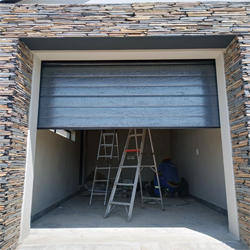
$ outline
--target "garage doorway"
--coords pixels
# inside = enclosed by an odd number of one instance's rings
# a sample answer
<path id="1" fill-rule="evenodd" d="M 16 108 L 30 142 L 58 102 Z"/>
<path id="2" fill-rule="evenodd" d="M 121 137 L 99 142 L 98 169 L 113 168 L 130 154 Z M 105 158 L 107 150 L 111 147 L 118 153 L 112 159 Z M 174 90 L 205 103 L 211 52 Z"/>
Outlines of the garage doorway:
<path id="1" fill-rule="evenodd" d="M 64 129 L 68 129 L 66 130 L 70 129 L 77 130 L 77 128 L 75 127 L 71 128 L 73 127 L 67 127 Z M 94 129 L 96 127 L 91 127 L 91 129 Z M 192 126 L 188 127 L 191 129 Z M 86 131 L 88 128 L 85 128 Z M 122 127 L 124 127 L 123 125 Z M 182 128 L 181 126 L 180 128 Z M 200 127 L 200 126 L 199 125 L 199 127 Z M 215 125 L 215 127 L 216 127 L 216 126 Z M 62 127 L 61 128 L 62 130 Z M 79 127 L 78 128 L 79 130 Z M 119 127 L 118 128 L 119 130 Z"/>
<path id="2" fill-rule="evenodd" d="M 179 171 L 179 180 L 184 176 L 190 184 L 190 192 L 193 196 L 186 199 L 167 199 L 167 206 L 179 207 L 189 205 L 195 198 L 203 201 L 226 214 L 226 201 L 222 153 L 219 128 L 219 116 L 215 60 L 183 60 L 181 61 L 131 61 L 119 62 L 115 61 L 95 62 L 43 62 L 42 67 L 38 125 L 40 129 L 51 128 L 50 132 L 43 130 L 38 131 L 37 150 L 33 196 L 33 221 L 46 211 L 54 199 L 58 204 L 61 198 L 69 197 L 78 190 L 79 170 L 79 164 L 85 163 L 81 172 L 86 174 L 83 181 L 84 185 L 80 193 L 82 197 L 79 208 L 83 206 L 88 199 L 92 184 L 99 139 L 100 131 L 92 130 L 85 131 L 88 145 L 80 145 L 85 139 L 79 138 L 84 133 L 73 130 L 81 127 L 99 128 L 130 127 L 162 128 L 152 130 L 156 157 L 158 167 L 165 157 L 172 157 L 173 164 L 177 163 Z M 84 220 L 75 218 L 80 227 L 88 227 L 97 223 L 94 218 L 104 209 L 99 203 L 103 196 L 93 199 L 94 206 L 85 211 L 80 209 L 77 214 L 84 214 Z M 154 224 L 165 226 L 167 220 L 162 220 L 161 214 L 157 223 L 156 217 L 151 215 L 152 221 L 144 219 L 150 216 L 146 214 L 145 218 L 139 218 L 137 226 L 150 227 Z M 148 169 L 142 173 L 142 181 L 148 186 L 154 179 L 154 173 Z M 128 131 L 124 129 L 118 129 L 119 148 L 123 149 Z M 134 177 L 132 169 L 123 172 L 122 182 L 134 182 Z M 130 190 L 123 189 L 115 196 L 125 201 Z M 128 156 L 126 160 L 129 165 L 136 165 L 134 158 Z M 135 214 L 143 215 L 143 211 L 136 211 L 139 200 L 137 196 Z M 55 144 L 54 140 L 62 140 L 50 150 L 52 151 L 47 151 L 49 146 Z M 98 214 L 90 212 L 98 204 Z M 63 227 L 71 227 L 72 218 L 67 225 L 58 223 Z M 145 152 L 149 147 L 149 141 L 145 141 Z M 86 151 L 83 157 L 80 151 L 83 147 Z M 104 179 L 108 178 L 103 173 L 98 173 Z M 77 140 L 71 140 L 74 132 L 76 136 Z M 112 171 L 111 178 L 115 177 L 116 171 Z M 63 206 L 59 205 L 58 210 L 64 211 Z M 57 227 L 50 219 L 51 227 Z M 153 215 L 158 210 L 155 206 Z M 61 219 L 65 224 L 67 219 Z M 49 144 L 50 137 L 54 138 Z M 65 142 L 69 146 L 62 146 Z M 49 161 L 44 164 L 45 158 Z M 152 164 L 151 161 L 143 164 Z M 45 227 L 50 227 L 46 222 Z M 98 188 L 103 190 L 102 185 Z M 42 212 L 41 206 L 45 207 Z M 145 188 L 145 193 L 149 194 Z"/>
<path id="3" fill-rule="evenodd" d="M 160 206 L 154 202 L 145 205 L 145 209 L 141 209 L 140 191 L 137 192 L 131 224 L 126 221 L 127 215 L 124 207 L 116 207 L 107 219 L 103 218 L 106 208 L 103 204 L 104 196 L 94 196 L 92 203 L 89 207 L 90 193 L 92 185 L 92 177 L 95 166 L 99 140 L 100 130 L 88 130 L 83 133 L 76 130 L 74 140 L 67 137 L 60 130 L 58 134 L 53 130 L 37 130 L 37 154 L 34 172 L 34 180 L 32 210 L 32 220 L 31 229 L 52 229 L 103 228 L 186 228 L 222 240 L 223 237 L 227 237 L 227 209 L 223 165 L 220 129 L 151 129 L 157 163 L 158 167 L 165 156 L 171 157 L 172 163 L 178 168 L 178 178 L 185 177 L 190 185 L 190 196 L 183 198 L 176 193 L 173 198 L 165 195 L 163 199 L 166 211 L 162 211 Z M 124 147 L 128 131 L 127 129 L 119 129 L 118 134 L 120 155 Z M 154 173 L 148 169 L 142 175 L 142 183 L 150 183 L 154 178 Z M 129 201 L 130 197 L 127 189 L 121 193 L 117 193 L 116 200 L 123 202 Z M 131 171 L 124 171 L 122 178 L 126 180 L 133 179 L 134 175 Z M 83 163 L 82 168 L 84 186 L 79 185 L 79 179 L 80 175 L 79 166 Z M 134 159 L 126 158 L 126 165 L 134 164 Z M 145 143 L 145 152 L 149 151 L 149 142 L 148 137 Z M 85 156 L 84 162 L 80 163 L 81 153 Z M 116 169 L 111 171 L 111 177 L 115 177 Z M 151 164 L 150 159 L 145 159 L 144 164 Z M 101 182 L 100 190 L 104 191 L 105 187 Z M 99 172 L 101 176 L 107 172 Z M 144 190 L 145 196 L 150 194 Z M 84 147 L 80 146 L 82 140 Z M 85 138 L 80 137 L 85 133 Z M 115 160 L 113 166 L 117 166 Z"/>

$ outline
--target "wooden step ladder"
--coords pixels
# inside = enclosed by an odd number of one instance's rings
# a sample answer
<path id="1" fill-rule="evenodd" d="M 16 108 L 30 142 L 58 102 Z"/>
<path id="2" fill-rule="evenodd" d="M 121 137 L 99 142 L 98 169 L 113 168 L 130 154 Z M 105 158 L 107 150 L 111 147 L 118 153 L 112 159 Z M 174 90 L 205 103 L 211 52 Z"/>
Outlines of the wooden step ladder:
<path id="1" fill-rule="evenodd" d="M 123 153 L 114 184 L 106 210 L 104 217 L 106 219 L 116 206 L 119 205 L 125 206 L 125 209 L 128 215 L 127 222 L 131 221 L 134 204 L 138 180 L 138 178 L 140 183 L 141 197 L 142 206 L 144 209 L 144 205 L 147 200 L 156 200 L 161 206 L 163 211 L 165 210 L 163 203 L 159 179 L 156 162 L 154 151 L 151 134 L 150 129 L 143 129 L 141 133 L 137 133 L 137 129 L 130 129 L 128 135 Z M 142 170 L 147 167 L 152 169 L 155 172 L 158 184 L 159 191 L 160 197 L 147 197 L 143 196 L 141 173 Z M 114 197 L 118 186 L 132 186 L 132 193 L 131 197 L 130 202 L 120 202 L 114 201 Z M 141 165 L 145 141 L 145 137 L 148 130 L 150 142 L 152 152 L 150 153 L 153 157 L 154 165 Z M 134 182 L 130 184 L 131 183 L 120 183 L 119 180 L 123 169 L 133 168 L 136 170 L 135 175 Z M 124 163 L 127 154 L 136 152 L 137 165 L 131 166 L 125 166 Z M 135 138 L 135 149 L 129 149 L 130 140 L 132 137 Z M 140 148 L 138 146 L 138 137 L 141 137 L 141 141 Z"/>
<path id="2" fill-rule="evenodd" d="M 112 169 L 118 169 L 118 167 L 112 167 L 112 161 L 113 159 L 117 159 L 119 163 L 119 156 L 118 137 L 116 129 L 110 132 L 109 132 L 102 130 L 100 136 L 99 144 L 98 149 L 96 164 L 94 175 L 91 192 L 90 200 L 89 205 L 92 205 L 92 200 L 94 195 L 104 195 L 104 205 L 106 205 L 107 198 L 109 190 L 110 174 Z M 105 182 L 106 184 L 105 192 L 95 192 L 95 184 L 98 182 Z M 102 180 L 98 180 L 97 178 L 97 174 L 98 170 L 101 171 L 106 171 L 107 173 L 107 179 Z M 100 158 L 105 158 L 106 162 L 106 166 L 99 166 L 99 162 Z M 111 142 L 107 143 L 108 141 L 107 137 L 111 137 Z M 105 154 L 101 154 L 101 151 L 105 152 L 103 153 Z M 115 152 L 116 154 L 113 153 Z"/>

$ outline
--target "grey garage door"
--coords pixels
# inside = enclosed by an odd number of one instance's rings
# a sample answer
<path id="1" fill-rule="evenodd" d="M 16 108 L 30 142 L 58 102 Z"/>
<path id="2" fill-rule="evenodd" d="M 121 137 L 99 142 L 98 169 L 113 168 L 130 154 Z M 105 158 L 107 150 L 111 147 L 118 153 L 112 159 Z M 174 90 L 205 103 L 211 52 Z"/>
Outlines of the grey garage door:
<path id="1" fill-rule="evenodd" d="M 175 128 L 202 127 L 219 127 L 219 116 L 216 77 L 215 65 L 213 60 L 198 60 L 194 61 L 140 61 L 106 62 L 43 62 L 42 68 L 38 128 L 70 128 L 74 129 L 81 128 Z"/>

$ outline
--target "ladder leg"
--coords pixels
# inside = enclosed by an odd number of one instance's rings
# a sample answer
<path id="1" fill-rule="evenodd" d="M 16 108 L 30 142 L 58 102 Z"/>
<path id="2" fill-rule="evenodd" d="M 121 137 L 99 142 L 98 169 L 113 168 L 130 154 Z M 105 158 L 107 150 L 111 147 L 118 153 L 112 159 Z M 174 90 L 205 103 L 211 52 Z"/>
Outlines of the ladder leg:
<path id="1" fill-rule="evenodd" d="M 116 190 L 116 187 L 118 187 L 114 185 L 112 189 L 108 204 L 106 210 L 104 217 L 105 218 L 107 218 L 111 212 L 112 210 L 111 206 L 112 206 L 111 202 L 113 201 Z M 118 182 L 121 174 L 122 169 L 121 166 L 123 166 L 125 160 L 126 154 L 126 153 L 124 149 L 123 153 L 119 167 L 116 175 L 115 182 Z M 128 136 L 126 141 L 125 148 L 126 149 L 128 146 L 130 139 L 130 137 Z M 130 133 L 131 129 L 130 131 L 129 129 L 129 135 Z"/>
<path id="2" fill-rule="evenodd" d="M 156 161 L 155 157 L 153 144 L 152 139 L 151 132 L 149 128 L 148 130 L 149 136 L 151 147 L 153 158 L 155 171 L 158 185 L 159 189 L 159 191 L 161 202 L 162 210 L 165 211 L 165 210 L 162 197 L 161 187 L 160 185 L 158 172 L 157 167 Z"/>
<path id="3" fill-rule="evenodd" d="M 107 206 L 106 211 L 104 217 L 105 218 L 107 218 L 111 212 L 112 210 L 111 206 L 113 205 L 110 202 L 113 201 L 117 186 L 115 184 L 112 189 L 111 196 L 110 194 L 109 202 Z M 117 172 L 116 179 L 115 177 L 115 182 L 119 182 L 118 181 L 120 177 L 121 171 L 123 169 L 119 168 Z"/>
<path id="4" fill-rule="evenodd" d="M 134 186 L 133 188 L 131 200 L 129 210 L 128 217 L 128 221 L 131 221 L 133 209 L 134 205 L 135 197 L 137 186 L 138 180 L 140 173 L 140 169 L 142 158 L 142 156 L 144 148 L 145 137 L 146 131 L 147 130 L 143 129 L 141 143 L 140 148 L 140 152 L 138 156 L 138 164 L 136 169 L 136 173 L 134 182 Z M 136 134 L 136 131 L 135 132 Z"/>
<path id="5" fill-rule="evenodd" d="M 97 159 L 95 171 L 94 173 L 94 177 L 93 180 L 91 193 L 89 205 L 92 205 L 92 202 L 94 190 L 95 183 L 97 170 L 98 161 Z"/>
<path id="6" fill-rule="evenodd" d="M 115 141 L 116 145 L 116 151 L 117 155 L 118 165 L 120 165 L 120 160 L 119 147 L 118 142 L 119 144 L 118 139 L 118 135 L 116 130 L 115 139 L 116 143 Z M 121 172 L 120 179 L 122 179 L 122 174 Z"/>
<path id="7" fill-rule="evenodd" d="M 110 158 L 108 160 L 107 158 L 108 164 L 107 163 L 108 167 L 107 182 L 106 189 L 104 203 L 105 206 L 106 204 L 107 197 L 108 195 L 108 191 L 110 179 L 111 165 L 113 164 L 111 164 L 113 156 L 114 151 L 114 147 L 116 132 L 114 129 L 112 141 L 112 145 L 110 154 Z M 104 143 L 106 144 L 106 139 Z"/>
<path id="8" fill-rule="evenodd" d="M 90 200 L 89 205 L 92 205 L 92 202 L 94 190 L 96 175 L 98 163 L 100 152 L 101 143 L 102 139 L 102 132 L 101 130 L 100 136 L 98 150 L 96 164 L 94 176 L 92 186 Z"/>
<path id="9" fill-rule="evenodd" d="M 109 169 L 108 167 L 107 181 L 105 193 L 104 202 L 104 207 L 106 204 L 108 193 L 109 184 L 110 178 L 111 164 L 111 160 L 109 160 L 107 166 L 108 164 Z"/>
<path id="10" fill-rule="evenodd" d="M 119 150 L 118 139 L 117 131 L 115 135 L 116 139 L 115 137 L 116 141 L 116 148 L 118 163 L 120 161 L 119 156 L 120 158 L 119 154 Z"/>
<path id="11" fill-rule="evenodd" d="M 128 213 L 128 219 L 127 219 L 129 223 L 131 221 L 132 215 L 134 204 L 136 192 L 138 180 L 140 168 L 140 165 L 138 165 L 138 168 L 137 166 L 135 177 L 134 184 L 132 192 L 131 200 Z"/>
<path id="12" fill-rule="evenodd" d="M 145 208 L 143 199 L 143 195 L 142 182 L 141 176 L 141 172 L 140 170 L 139 176 L 140 188 L 141 198 L 142 208 Z"/>

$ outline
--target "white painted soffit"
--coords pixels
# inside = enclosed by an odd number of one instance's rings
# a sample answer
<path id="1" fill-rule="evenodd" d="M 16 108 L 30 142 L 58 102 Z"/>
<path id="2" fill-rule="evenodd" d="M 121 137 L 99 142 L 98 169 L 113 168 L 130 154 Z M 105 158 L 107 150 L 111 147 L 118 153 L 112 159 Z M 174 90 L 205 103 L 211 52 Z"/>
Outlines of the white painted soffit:
<path id="1" fill-rule="evenodd" d="M 23 0 L 17 3 L 20 4 L 89 4 L 87 5 L 94 4 L 121 4 L 142 3 L 165 3 L 185 2 L 189 3 L 196 2 L 198 1 L 186 0 L 176 0 L 173 2 L 173 0 L 125 0 L 120 0 L 122 1 L 116 0 Z M 242 2 L 249 3 L 249 1 L 235 0 L 219 1 L 213 0 L 209 0 L 211 1 L 205 1 L 201 3 L 209 3 L 213 2 L 219 4 L 224 4 L 232 2 Z"/>

